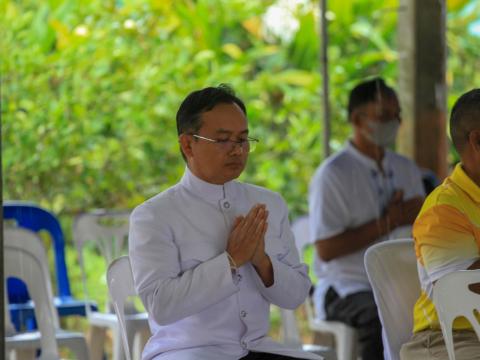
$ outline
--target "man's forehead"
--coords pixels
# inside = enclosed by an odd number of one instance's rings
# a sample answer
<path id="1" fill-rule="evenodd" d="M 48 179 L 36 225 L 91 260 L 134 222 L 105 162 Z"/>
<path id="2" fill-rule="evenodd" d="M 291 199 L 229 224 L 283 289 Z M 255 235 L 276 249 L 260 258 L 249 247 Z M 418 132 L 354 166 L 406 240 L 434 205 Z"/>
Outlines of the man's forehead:
<path id="1" fill-rule="evenodd" d="M 206 112 L 201 115 L 202 123 L 201 128 L 206 129 L 210 132 L 219 133 L 239 133 L 248 132 L 248 124 L 246 116 L 240 108 L 235 104 L 221 104 Z"/>
<path id="2" fill-rule="evenodd" d="M 248 123 L 246 119 L 247 118 L 235 116 L 231 117 L 225 116 L 219 117 L 206 117 L 202 119 L 202 128 L 207 128 L 211 131 L 218 132 L 239 132 L 243 131 L 248 130 Z"/>
<path id="3" fill-rule="evenodd" d="M 384 97 L 371 102 L 365 104 L 365 107 L 374 110 L 400 110 L 400 106 L 398 101 L 395 97 L 391 96 L 389 97 Z"/>

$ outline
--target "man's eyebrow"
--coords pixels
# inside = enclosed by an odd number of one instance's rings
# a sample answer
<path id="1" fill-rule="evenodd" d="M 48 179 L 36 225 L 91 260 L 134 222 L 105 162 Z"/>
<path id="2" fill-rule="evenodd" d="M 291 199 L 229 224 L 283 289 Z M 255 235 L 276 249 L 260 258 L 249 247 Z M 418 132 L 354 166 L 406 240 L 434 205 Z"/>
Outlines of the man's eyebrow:
<path id="1" fill-rule="evenodd" d="M 228 130 L 220 128 L 221 129 L 217 129 L 216 132 L 218 134 L 227 134 L 229 135 L 233 133 L 233 131 Z M 249 130 L 247 129 L 244 130 L 239 133 L 242 134 L 248 134 L 249 132 Z"/>

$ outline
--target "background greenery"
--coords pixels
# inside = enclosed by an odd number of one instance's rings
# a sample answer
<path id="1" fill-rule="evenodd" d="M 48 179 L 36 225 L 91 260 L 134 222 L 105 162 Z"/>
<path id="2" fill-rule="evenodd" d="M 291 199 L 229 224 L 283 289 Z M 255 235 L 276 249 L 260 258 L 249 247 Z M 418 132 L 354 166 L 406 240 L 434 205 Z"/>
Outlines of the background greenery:
<path id="1" fill-rule="evenodd" d="M 275 18 L 274 0 L 108 0 L 0 0 L 0 25 L 3 137 L 4 195 L 6 199 L 20 199 L 38 202 L 61 216 L 67 239 L 71 239 L 71 219 L 76 213 L 96 208 L 131 208 L 173 184 L 180 178 L 185 165 L 179 153 L 175 128 L 175 114 L 180 101 L 192 90 L 225 82 L 230 83 L 247 105 L 252 135 L 262 140 L 248 165 L 242 179 L 282 193 L 288 203 L 293 217 L 307 211 L 306 195 L 311 175 L 322 160 L 318 19 L 318 1 L 298 1 L 291 10 L 290 23 L 280 23 L 280 32 L 265 22 L 266 17 Z M 334 150 L 341 148 L 350 131 L 345 119 L 346 96 L 353 84 L 369 76 L 380 75 L 396 86 L 398 70 L 396 39 L 402 33 L 396 30 L 399 0 L 344 0 L 328 2 L 330 42 L 329 46 L 333 137 L 331 143 Z M 469 31 L 469 25 L 479 20 L 480 6 L 475 0 L 448 0 L 448 65 L 449 107 L 460 93 L 479 84 L 479 36 Z M 91 253 L 89 280 L 99 301 L 103 302 L 105 286 L 101 261 Z M 73 291 L 82 297 L 75 251 L 69 246 L 67 254 Z"/>

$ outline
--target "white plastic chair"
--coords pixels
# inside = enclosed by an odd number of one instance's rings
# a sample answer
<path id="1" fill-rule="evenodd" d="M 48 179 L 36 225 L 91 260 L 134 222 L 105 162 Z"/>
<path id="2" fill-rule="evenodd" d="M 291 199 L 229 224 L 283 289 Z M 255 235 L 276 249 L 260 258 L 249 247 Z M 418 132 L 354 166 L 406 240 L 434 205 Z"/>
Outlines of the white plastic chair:
<path id="1" fill-rule="evenodd" d="M 480 283 L 480 270 L 460 270 L 448 274 L 440 278 L 435 284 L 433 288 L 433 300 L 437 313 L 450 360 L 455 360 L 454 346 L 452 334 L 452 328 L 454 320 L 458 317 L 462 316 L 468 319 L 477 335 L 480 341 L 480 325 L 478 320 L 473 313 L 480 310 L 480 295 L 473 292 L 468 288 L 469 284 Z"/>
<path id="2" fill-rule="evenodd" d="M 294 310 L 285 309 L 281 308 L 278 308 L 280 312 L 282 324 L 282 333 L 283 343 L 290 346 L 299 348 L 303 346 L 300 335 Z"/>
<path id="3" fill-rule="evenodd" d="M 313 353 L 322 356 L 324 360 L 336 360 L 337 358 L 334 349 L 324 346 L 313 344 L 303 344 L 300 335 L 294 310 L 279 308 L 280 310 L 282 322 L 282 329 L 283 343 L 289 346 L 289 347 L 301 349 L 304 351 Z"/>
<path id="4" fill-rule="evenodd" d="M 306 313 L 310 330 L 323 333 L 330 333 L 334 336 L 336 352 L 338 360 L 352 360 L 356 358 L 357 350 L 356 344 L 357 340 L 355 329 L 342 322 L 322 320 L 315 317 L 312 300 L 309 295 L 305 302 Z M 303 216 L 293 221 L 291 228 L 295 238 L 296 246 L 302 259 L 305 248 L 310 245 L 310 240 L 309 221 L 308 216 Z"/>
<path id="5" fill-rule="evenodd" d="M 8 354 L 13 350 L 34 350 L 41 347 L 41 360 L 59 359 L 58 346 L 64 346 L 70 348 L 78 359 L 85 360 L 89 359 L 87 346 L 83 334 L 64 330 L 60 328 L 57 311 L 54 306 L 53 294 L 46 253 L 41 240 L 34 232 L 21 228 L 5 228 L 4 233 L 4 276 L 21 278 L 26 284 L 35 305 L 34 309 L 39 331 L 16 333 L 11 324 L 9 312 L 5 311 L 6 330 L 5 345 Z"/>
<path id="6" fill-rule="evenodd" d="M 114 260 L 109 266 L 107 272 L 107 281 L 109 292 L 116 315 L 118 317 L 122 341 L 127 360 L 131 360 L 131 353 L 130 349 L 132 346 L 132 336 L 129 334 L 130 330 L 127 325 L 125 311 L 125 305 L 128 298 L 137 295 L 134 285 L 133 275 L 129 258 L 128 256 L 123 256 Z"/>
<path id="7" fill-rule="evenodd" d="M 94 212 L 82 214 L 76 217 L 73 228 L 73 236 L 77 247 L 85 294 L 88 298 L 88 289 L 84 264 L 84 245 L 88 242 L 94 244 L 105 260 L 105 269 L 116 258 L 128 252 L 128 236 L 130 211 L 112 211 L 98 210 Z M 117 316 L 112 312 L 110 298 L 106 305 L 107 311 L 105 312 L 86 310 L 89 322 L 92 327 L 90 342 L 92 360 L 100 360 L 103 355 L 103 347 L 106 329 L 111 329 L 113 333 L 113 360 L 123 360 L 125 356 L 121 343 L 120 332 Z M 141 351 L 148 338 L 149 330 L 146 312 L 139 312 L 129 303 L 129 313 L 125 319 L 130 344 L 137 337 L 139 344 L 135 349 L 134 357 L 140 359 Z"/>
<path id="8" fill-rule="evenodd" d="M 418 279 L 417 262 L 415 254 L 414 243 L 412 239 L 400 239 L 381 242 L 368 248 L 365 254 L 365 265 L 368 277 L 371 284 L 382 325 L 382 335 L 384 347 L 384 356 L 386 360 L 399 360 L 400 347 L 411 338 L 413 326 L 413 308 L 420 294 L 420 284 Z"/>

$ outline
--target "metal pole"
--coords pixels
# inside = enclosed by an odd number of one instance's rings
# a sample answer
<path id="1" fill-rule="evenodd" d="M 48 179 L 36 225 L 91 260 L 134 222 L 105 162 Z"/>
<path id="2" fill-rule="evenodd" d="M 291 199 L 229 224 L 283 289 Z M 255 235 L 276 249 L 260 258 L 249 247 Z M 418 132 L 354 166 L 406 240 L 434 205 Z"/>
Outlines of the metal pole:
<path id="1" fill-rule="evenodd" d="M 331 133 L 330 124 L 330 113 L 329 90 L 328 58 L 328 34 L 326 13 L 327 5 L 327 0 L 320 0 L 320 20 L 321 42 L 321 61 L 322 83 L 323 121 L 323 153 L 325 158 L 330 155 L 330 137 Z"/>

